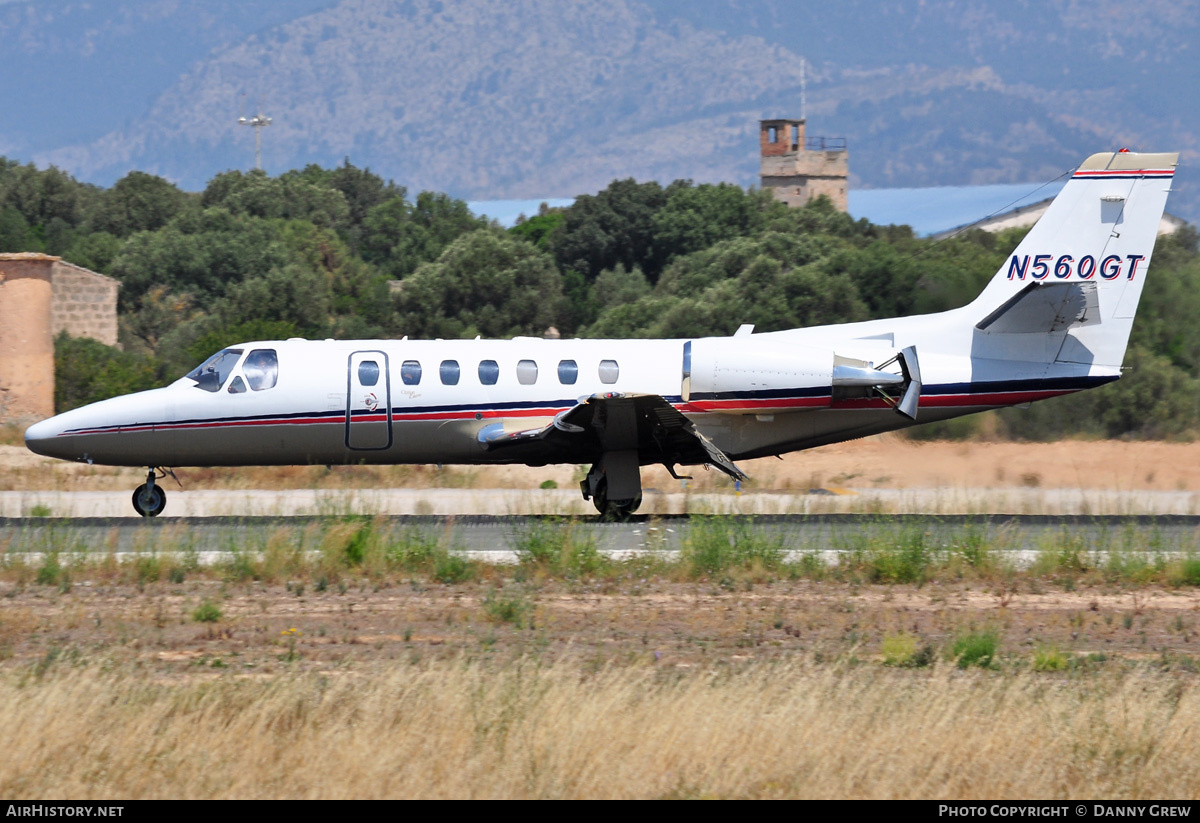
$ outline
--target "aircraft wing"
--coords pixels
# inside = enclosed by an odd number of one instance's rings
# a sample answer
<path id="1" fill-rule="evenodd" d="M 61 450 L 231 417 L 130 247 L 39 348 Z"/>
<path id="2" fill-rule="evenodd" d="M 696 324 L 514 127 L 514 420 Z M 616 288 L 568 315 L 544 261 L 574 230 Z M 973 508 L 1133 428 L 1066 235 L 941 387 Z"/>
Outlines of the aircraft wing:
<path id="1" fill-rule="evenodd" d="M 672 465 L 711 464 L 735 479 L 748 478 L 715 444 L 696 429 L 695 424 L 659 395 L 608 393 L 582 398 L 578 404 L 556 416 L 552 422 L 540 428 L 508 433 L 499 423 L 482 428 L 477 437 L 486 450 L 512 449 L 521 461 L 535 464 L 545 462 L 595 462 L 604 451 L 638 450 L 640 464 L 661 463 L 673 472 Z"/>

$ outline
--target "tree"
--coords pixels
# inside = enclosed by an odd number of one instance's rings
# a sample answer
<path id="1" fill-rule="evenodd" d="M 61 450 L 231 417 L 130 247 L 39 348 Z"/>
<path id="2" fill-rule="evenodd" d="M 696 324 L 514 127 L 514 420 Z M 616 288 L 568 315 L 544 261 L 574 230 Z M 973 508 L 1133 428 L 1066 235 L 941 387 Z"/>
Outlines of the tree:
<path id="1" fill-rule="evenodd" d="M 62 331 L 55 340 L 55 408 L 58 413 L 115 396 L 153 388 L 159 384 L 152 359 L 117 349 L 88 338 L 72 338 Z"/>
<path id="2" fill-rule="evenodd" d="M 383 272 L 396 279 L 404 278 L 413 272 L 423 263 L 436 260 L 448 246 L 458 238 L 487 226 L 487 221 L 472 214 L 465 202 L 440 193 L 421 192 L 413 204 L 398 195 L 371 209 L 365 221 L 362 249 L 364 259 L 375 264 Z"/>
<path id="3" fill-rule="evenodd" d="M 19 252 L 39 252 L 44 250 L 44 244 L 32 231 L 26 219 L 18 209 L 10 205 L 0 207 L 0 253 Z"/>
<path id="4" fill-rule="evenodd" d="M 666 204 L 671 193 L 690 184 L 678 180 L 665 189 L 656 182 L 639 183 L 631 179 L 614 181 L 605 189 L 593 196 L 583 195 L 564 211 L 564 223 L 551 239 L 551 248 L 561 271 L 574 270 L 580 272 L 591 282 L 603 271 L 621 265 L 627 270 L 638 267 L 654 283 L 667 258 L 655 244 L 654 215 Z"/>
<path id="5" fill-rule="evenodd" d="M 512 238 L 495 229 L 482 229 L 454 240 L 435 262 L 425 264 L 403 282 L 398 301 L 402 332 L 415 337 L 467 337 L 478 334 L 490 337 L 508 337 L 520 334 L 540 335 L 556 321 L 561 301 L 561 282 L 550 257 L 529 244 Z"/>
<path id="6" fill-rule="evenodd" d="M 193 197 L 188 195 L 163 178 L 134 170 L 119 180 L 103 196 L 100 210 L 94 219 L 96 228 L 119 237 L 126 237 L 136 232 L 156 230 L 166 225 L 182 211 Z"/>
<path id="7" fill-rule="evenodd" d="M 531 218 L 518 220 L 516 224 L 508 230 L 511 235 L 525 240 L 544 250 L 550 251 L 552 237 L 565 223 L 566 218 L 562 209 L 552 209 L 543 211 Z"/>
<path id="8" fill-rule="evenodd" d="M 292 255 L 280 237 L 283 222 L 234 215 L 222 208 L 213 208 L 194 215 L 182 215 L 169 225 L 155 232 L 141 232 L 130 237 L 112 263 L 111 274 L 122 282 L 119 300 L 122 311 L 131 309 L 152 285 L 162 285 L 172 292 L 194 295 L 196 307 L 208 311 L 213 300 L 223 294 L 228 284 L 286 265 Z"/>
<path id="9" fill-rule="evenodd" d="M 657 255 L 664 260 L 707 248 L 723 240 L 756 235 L 763 230 L 769 217 L 786 211 L 787 206 L 775 200 L 770 192 L 744 189 L 735 185 L 722 183 L 717 185 L 679 186 L 672 191 L 666 203 L 653 217 L 654 245 Z"/>

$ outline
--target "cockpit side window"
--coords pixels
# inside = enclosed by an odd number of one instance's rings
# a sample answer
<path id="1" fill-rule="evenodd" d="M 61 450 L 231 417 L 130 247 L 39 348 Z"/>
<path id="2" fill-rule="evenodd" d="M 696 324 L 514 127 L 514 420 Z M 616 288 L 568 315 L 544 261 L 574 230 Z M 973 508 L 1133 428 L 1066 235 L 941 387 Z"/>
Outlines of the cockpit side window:
<path id="1" fill-rule="evenodd" d="M 279 370 L 276 351 L 272 349 L 257 349 L 250 352 L 243 364 L 242 371 L 251 390 L 261 391 L 273 388 L 277 382 Z"/>
<path id="2" fill-rule="evenodd" d="M 234 368 L 243 353 L 241 349 L 225 349 L 211 357 L 187 375 L 189 379 L 196 381 L 196 387 L 211 392 L 217 392 L 225 382 Z"/>

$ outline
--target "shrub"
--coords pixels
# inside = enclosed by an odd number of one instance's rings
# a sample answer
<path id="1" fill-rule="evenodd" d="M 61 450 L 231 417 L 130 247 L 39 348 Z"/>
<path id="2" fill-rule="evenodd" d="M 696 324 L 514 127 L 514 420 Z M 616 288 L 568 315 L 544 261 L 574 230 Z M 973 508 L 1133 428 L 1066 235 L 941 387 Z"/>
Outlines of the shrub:
<path id="1" fill-rule="evenodd" d="M 570 521 L 557 522 L 539 519 L 534 519 L 514 534 L 513 549 L 521 565 L 527 570 L 531 568 L 569 578 L 576 578 L 595 573 L 602 565 L 604 561 L 591 537 L 577 532 Z"/>
<path id="2" fill-rule="evenodd" d="M 214 623 L 219 622 L 222 617 L 221 608 L 211 601 L 206 599 L 193 611 L 192 616 L 193 622 Z"/>
<path id="3" fill-rule="evenodd" d="M 478 578 L 478 566 L 461 553 L 451 551 L 441 546 L 437 536 L 414 527 L 404 530 L 396 540 L 388 545 L 385 550 L 386 561 L 389 568 L 413 573 L 426 574 L 444 584 L 455 584 Z"/>
<path id="4" fill-rule="evenodd" d="M 775 572 L 782 567 L 787 551 L 783 537 L 765 533 L 746 518 L 692 518 L 687 541 L 681 551 L 681 559 L 691 575 L 713 575 L 732 570 Z"/>
<path id="5" fill-rule="evenodd" d="M 63 331 L 55 340 L 55 408 L 58 413 L 115 396 L 153 388 L 158 385 L 153 361 L 146 357 L 123 351 L 88 338 L 71 338 Z"/>
<path id="6" fill-rule="evenodd" d="M 1033 664 L 1034 670 L 1040 672 L 1061 671 L 1066 669 L 1069 665 L 1069 658 L 1067 654 L 1052 646 L 1040 646 L 1035 650 Z"/>
<path id="7" fill-rule="evenodd" d="M 478 576 L 478 570 L 475 564 L 461 554 L 448 552 L 443 550 L 437 557 L 433 569 L 432 576 L 439 582 L 449 585 L 465 582 L 474 579 Z"/>
<path id="8" fill-rule="evenodd" d="M 520 628 L 524 624 L 526 616 L 533 608 L 533 603 L 524 593 L 500 594 L 493 588 L 488 593 L 483 603 L 483 609 L 488 618 L 493 622 L 500 623 L 510 623 Z"/>
<path id="9" fill-rule="evenodd" d="M 932 664 L 935 656 L 933 647 L 927 643 L 918 648 L 919 637 L 905 633 L 885 635 L 881 647 L 884 665 L 905 668 L 923 668 Z"/>
<path id="10" fill-rule="evenodd" d="M 928 545 L 926 532 L 919 529 L 907 529 L 902 532 L 889 544 L 868 551 L 869 575 L 874 582 L 921 583 L 928 578 L 930 569 L 934 563 L 934 553 Z"/>
<path id="11" fill-rule="evenodd" d="M 986 669 L 992 666 L 999 639 L 997 633 L 993 630 L 988 630 L 981 632 L 972 632 L 959 636 L 952 645 L 951 655 L 959 669 L 965 669 L 975 665 Z"/>
<path id="12" fill-rule="evenodd" d="M 60 562 L 58 552 L 50 552 L 45 555 L 42 565 L 37 570 L 35 579 L 38 585 L 58 585 L 68 574 Z"/>
<path id="13" fill-rule="evenodd" d="M 1169 574 L 1169 582 L 1175 585 L 1200 586 L 1200 557 L 1186 557 L 1172 565 Z"/>

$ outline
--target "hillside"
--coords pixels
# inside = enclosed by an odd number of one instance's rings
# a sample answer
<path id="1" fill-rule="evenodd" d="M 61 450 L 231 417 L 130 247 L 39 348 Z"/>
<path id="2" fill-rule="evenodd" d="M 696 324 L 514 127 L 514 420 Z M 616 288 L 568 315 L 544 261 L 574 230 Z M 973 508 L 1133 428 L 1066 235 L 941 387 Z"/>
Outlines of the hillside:
<path id="1" fill-rule="evenodd" d="M 0 4 L 0 36 L 22 45 L 0 59 L 22 81 L 0 92 L 0 105 L 34 114 L 0 125 L 0 153 L 59 165 L 84 179 L 108 184 L 136 166 L 198 189 L 215 171 L 252 163 L 253 133 L 235 123 L 261 100 L 276 122 L 263 134 L 265 166 L 271 170 L 352 159 L 408 186 L 478 199 L 560 196 L 596 191 L 617 177 L 754 183 L 757 170 L 756 120 L 799 113 L 801 54 L 809 60 L 807 94 L 810 132 L 849 138 L 854 186 L 867 187 L 1040 181 L 1055 177 L 1093 150 L 1114 145 L 1184 151 L 1185 161 L 1200 152 L 1200 113 L 1175 101 L 1196 75 L 1196 3 L 1056 3 L 995 6 L 974 0 L 824 4 L 706 0 L 685 4 L 616 0 L 602 6 L 577 0 L 515 0 L 501 5 L 478 0 L 351 0 L 275 5 L 124 0 L 110 8 L 53 0 Z M 1200 216 L 1200 196 L 1181 184 L 1171 210 L 1193 220 Z"/>

